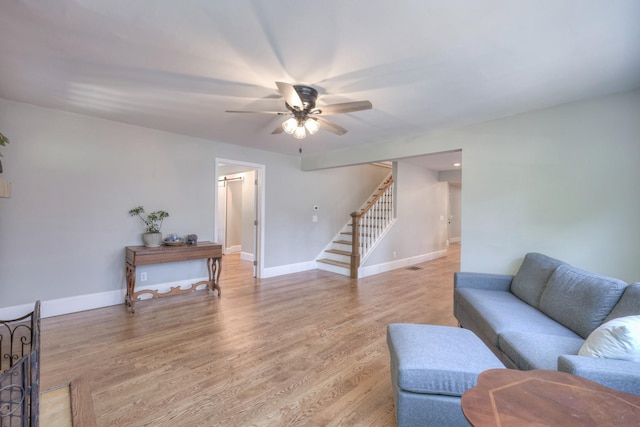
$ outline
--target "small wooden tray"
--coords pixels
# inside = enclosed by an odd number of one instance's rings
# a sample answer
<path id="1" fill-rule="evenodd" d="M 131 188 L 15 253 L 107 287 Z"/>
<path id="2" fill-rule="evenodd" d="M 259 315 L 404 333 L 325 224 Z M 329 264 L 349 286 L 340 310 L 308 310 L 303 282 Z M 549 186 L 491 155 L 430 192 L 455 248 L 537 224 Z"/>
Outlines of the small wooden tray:
<path id="1" fill-rule="evenodd" d="M 163 240 L 163 243 L 168 246 L 178 246 L 183 245 L 185 244 L 185 240 L 183 239 L 176 241 L 171 241 Z"/>

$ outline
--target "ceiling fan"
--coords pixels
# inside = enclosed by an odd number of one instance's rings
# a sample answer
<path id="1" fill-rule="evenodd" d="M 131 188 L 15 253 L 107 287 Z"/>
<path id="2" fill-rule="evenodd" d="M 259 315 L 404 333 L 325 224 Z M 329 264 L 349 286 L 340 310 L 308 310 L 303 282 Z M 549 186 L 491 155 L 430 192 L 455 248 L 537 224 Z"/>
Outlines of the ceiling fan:
<path id="1" fill-rule="evenodd" d="M 229 110 L 225 112 L 234 113 L 267 114 L 285 116 L 292 116 L 275 129 L 271 134 L 277 134 L 283 132 L 290 134 L 295 138 L 302 139 L 306 137 L 306 133 L 313 135 L 321 128 L 338 135 L 346 134 L 347 130 L 321 116 L 372 109 L 371 101 L 358 101 L 333 104 L 317 107 L 316 102 L 318 95 L 317 89 L 304 85 L 294 85 L 282 82 L 276 82 L 278 90 L 284 98 L 287 111 L 255 111 Z"/>

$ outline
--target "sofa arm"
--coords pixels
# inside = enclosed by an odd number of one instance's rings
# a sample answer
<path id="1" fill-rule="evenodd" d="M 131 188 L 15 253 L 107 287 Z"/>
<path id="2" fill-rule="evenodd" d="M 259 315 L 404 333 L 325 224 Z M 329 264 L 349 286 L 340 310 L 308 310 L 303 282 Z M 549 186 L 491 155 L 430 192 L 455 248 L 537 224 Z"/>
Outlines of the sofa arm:
<path id="1" fill-rule="evenodd" d="M 569 355 L 563 355 L 558 358 L 558 370 L 586 378 L 611 388 L 633 394 L 640 395 L 640 362 L 601 358 L 587 356 Z"/>
<path id="2" fill-rule="evenodd" d="M 482 273 L 454 272 L 454 288 L 469 288 L 500 291 L 509 291 L 513 277 L 512 275 L 494 274 Z"/>

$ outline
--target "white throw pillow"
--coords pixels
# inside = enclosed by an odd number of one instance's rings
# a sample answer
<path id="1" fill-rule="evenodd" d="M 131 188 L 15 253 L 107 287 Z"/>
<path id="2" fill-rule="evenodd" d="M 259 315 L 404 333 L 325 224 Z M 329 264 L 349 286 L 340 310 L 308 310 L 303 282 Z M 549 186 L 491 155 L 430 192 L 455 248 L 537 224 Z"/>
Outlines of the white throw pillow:
<path id="1" fill-rule="evenodd" d="M 605 358 L 626 360 L 640 362 L 640 315 L 624 317 L 613 319 L 601 325 L 592 332 L 579 350 L 579 355 Z"/>

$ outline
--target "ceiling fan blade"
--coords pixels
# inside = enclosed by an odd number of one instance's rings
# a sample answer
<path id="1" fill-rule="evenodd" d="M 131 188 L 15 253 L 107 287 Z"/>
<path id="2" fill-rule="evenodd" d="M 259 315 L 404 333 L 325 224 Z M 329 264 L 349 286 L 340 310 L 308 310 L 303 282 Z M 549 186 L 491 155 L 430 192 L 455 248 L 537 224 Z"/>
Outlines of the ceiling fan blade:
<path id="1" fill-rule="evenodd" d="M 328 115 L 335 114 L 346 113 L 364 110 L 372 109 L 372 105 L 370 101 L 356 101 L 354 102 L 349 102 L 343 103 L 333 104 L 322 106 L 315 110 L 319 110 L 318 114 Z"/>
<path id="2" fill-rule="evenodd" d="M 296 108 L 300 110 L 304 109 L 303 102 L 296 90 L 294 86 L 288 83 L 280 82 L 276 82 L 279 91 L 283 96 L 287 104 L 292 107 Z"/>
<path id="3" fill-rule="evenodd" d="M 338 135 L 342 135 L 348 132 L 347 131 L 347 130 L 336 124 L 322 117 L 317 116 L 313 116 L 313 119 L 317 120 L 321 128 L 328 131 Z"/>
<path id="4" fill-rule="evenodd" d="M 270 111 L 257 111 L 237 110 L 225 110 L 225 112 L 230 113 L 241 113 L 258 114 L 279 115 L 287 115 L 291 114 L 290 112 Z"/>
<path id="5" fill-rule="evenodd" d="M 272 134 L 278 134 L 284 132 L 282 125 L 278 125 L 271 133 Z"/>

